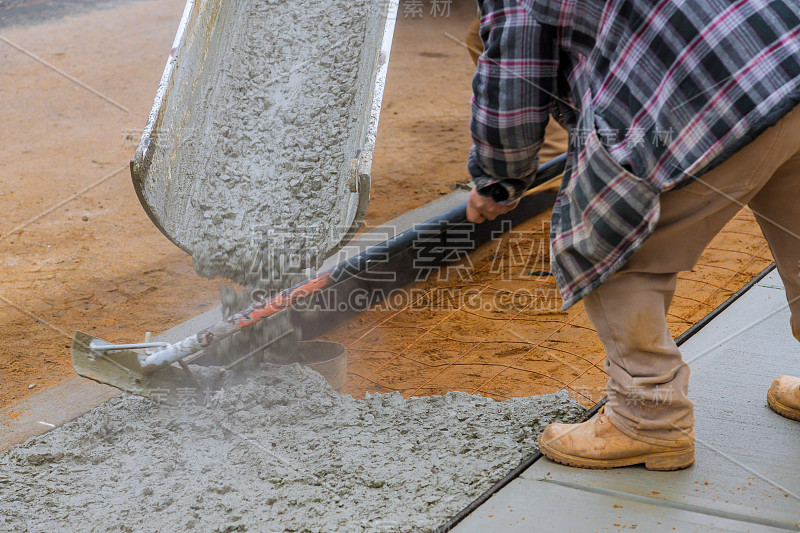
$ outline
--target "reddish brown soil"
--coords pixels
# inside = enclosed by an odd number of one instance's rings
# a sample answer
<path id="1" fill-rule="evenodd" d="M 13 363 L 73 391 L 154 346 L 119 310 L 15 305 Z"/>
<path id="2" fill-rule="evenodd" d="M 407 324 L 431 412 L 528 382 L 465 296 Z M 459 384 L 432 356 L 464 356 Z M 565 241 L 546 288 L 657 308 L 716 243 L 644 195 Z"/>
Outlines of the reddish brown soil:
<path id="1" fill-rule="evenodd" d="M 0 262 L 2 274 L 0 290 L 0 408 L 73 374 L 67 348 L 74 330 L 82 330 L 110 341 L 136 341 L 148 331 L 161 332 L 218 304 L 216 284 L 194 275 L 190 259 L 157 231 L 140 208 L 127 173 L 127 164 L 150 107 L 183 7 L 183 0 L 158 0 L 135 3 L 34 26 L 4 29 L 0 35 L 65 71 L 130 110 L 124 112 L 0 41 L 0 122 L 3 133 L 0 154 Z M 552 391 L 567 386 L 584 404 L 602 397 L 602 350 L 580 305 L 565 315 L 546 298 L 527 310 L 486 308 L 454 310 L 434 293 L 428 299 L 439 305 L 420 305 L 399 312 L 367 311 L 330 334 L 351 347 L 349 392 L 400 390 L 406 395 L 465 390 L 501 398 Z M 404 18 L 401 5 L 373 168 L 373 193 L 366 224 L 379 224 L 449 192 L 466 178 L 464 159 L 470 143 L 467 125 L 472 65 L 466 52 L 443 33 L 461 37 L 474 13 L 473 1 L 454 2 L 449 17 Z M 702 257 L 703 266 L 685 276 L 672 310 L 674 334 L 696 321 L 767 264 L 770 258 L 753 218 L 744 212 Z M 491 272 L 497 242 L 472 255 L 472 281 L 429 281 L 420 286 L 430 290 L 457 285 L 471 286 L 487 295 L 507 287 L 552 289 L 546 280 L 531 281 L 515 252 L 500 272 Z M 542 234 L 518 240 L 524 248 L 538 250 Z M 547 213 L 526 223 L 525 228 L 540 232 Z M 83 194 L 77 193 L 108 175 L 108 179 Z"/>
<path id="2" fill-rule="evenodd" d="M 359 397 L 367 392 L 401 391 L 405 396 L 442 393 L 451 390 L 483 394 L 497 399 L 548 393 L 565 388 L 579 401 L 589 406 L 605 396 L 604 352 L 601 344 L 580 303 L 564 313 L 551 278 L 538 278 L 529 274 L 548 264 L 547 244 L 549 211 L 524 222 L 502 241 L 486 244 L 471 255 L 464 270 L 411 286 L 408 305 L 379 306 L 362 314 L 329 333 L 327 338 L 347 344 L 349 352 L 349 376 L 344 391 Z M 718 305 L 772 261 L 751 212 L 743 210 L 711 244 L 694 270 L 680 275 L 674 302 L 668 318 L 671 331 L 676 337 Z"/>

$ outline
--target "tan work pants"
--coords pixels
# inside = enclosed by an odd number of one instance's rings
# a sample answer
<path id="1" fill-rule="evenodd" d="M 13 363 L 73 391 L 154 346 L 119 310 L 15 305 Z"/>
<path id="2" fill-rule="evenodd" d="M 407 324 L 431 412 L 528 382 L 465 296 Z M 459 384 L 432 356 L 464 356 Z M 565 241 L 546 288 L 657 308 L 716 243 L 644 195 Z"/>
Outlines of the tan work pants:
<path id="1" fill-rule="evenodd" d="M 609 399 L 606 412 L 614 425 L 631 437 L 656 444 L 677 446 L 692 438 L 694 425 L 693 404 L 688 398 L 689 370 L 667 328 L 666 315 L 674 293 L 678 272 L 692 269 L 709 242 L 744 205 L 750 206 L 768 242 L 784 284 L 792 313 L 791 326 L 795 337 L 800 337 L 800 107 L 797 107 L 777 124 L 722 164 L 687 186 L 661 195 L 661 218 L 653 234 L 617 274 L 585 298 L 585 307 L 605 347 L 606 355 L 605 369 L 609 376 L 607 388 Z"/>

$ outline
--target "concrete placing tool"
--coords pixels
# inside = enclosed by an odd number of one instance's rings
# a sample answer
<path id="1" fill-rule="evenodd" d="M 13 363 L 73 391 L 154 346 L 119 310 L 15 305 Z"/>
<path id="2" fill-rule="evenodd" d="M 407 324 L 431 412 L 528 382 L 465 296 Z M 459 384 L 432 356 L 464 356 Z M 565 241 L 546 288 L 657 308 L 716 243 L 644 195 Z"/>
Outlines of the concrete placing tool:
<path id="1" fill-rule="evenodd" d="M 355 277 L 362 276 L 378 265 L 390 261 L 391 257 L 414 247 L 423 239 L 437 240 L 454 226 L 466 224 L 466 202 L 443 214 L 363 252 L 308 280 L 260 302 L 200 332 L 174 344 L 152 343 L 114 345 L 80 332 L 76 333 L 71 348 L 72 365 L 80 375 L 125 390 L 151 397 L 151 391 L 163 389 L 166 382 L 182 386 L 196 382 L 183 359 L 200 352 L 205 348 L 244 329 L 290 308 L 303 300 Z M 540 166 L 531 188 L 538 186 L 562 174 L 566 163 L 566 153 Z M 442 227 L 441 235 L 430 235 L 431 227 Z M 253 351 L 251 355 L 266 347 L 266 344 Z M 176 368 L 172 363 L 179 363 L 183 368 Z"/>

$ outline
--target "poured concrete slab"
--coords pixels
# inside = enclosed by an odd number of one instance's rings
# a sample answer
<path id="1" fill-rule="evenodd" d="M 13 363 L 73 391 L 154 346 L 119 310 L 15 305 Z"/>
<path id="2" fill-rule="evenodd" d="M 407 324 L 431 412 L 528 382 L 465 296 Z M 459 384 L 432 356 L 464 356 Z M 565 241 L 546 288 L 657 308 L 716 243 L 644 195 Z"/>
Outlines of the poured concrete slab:
<path id="1" fill-rule="evenodd" d="M 583 489 L 523 478 L 518 478 L 464 520 L 454 531 L 459 532 L 588 532 L 623 531 L 660 532 L 773 532 L 786 531 L 781 527 L 776 527 L 744 521 L 736 517 L 707 514 L 685 507 L 665 507 L 661 502 L 634 499 L 621 493 L 587 493 Z"/>
<path id="2" fill-rule="evenodd" d="M 800 346 L 789 331 L 789 312 L 779 276 L 772 272 L 684 344 L 681 349 L 692 370 L 690 394 L 696 408 L 696 465 L 678 472 L 649 472 L 640 466 L 606 471 L 581 470 L 562 466 L 543 458 L 523 473 L 517 483 L 505 487 L 457 527 L 456 532 L 487 531 L 489 513 L 506 521 L 493 521 L 491 531 L 512 531 L 520 529 L 510 521 L 507 507 L 512 505 L 514 520 L 551 520 L 563 531 L 625 530 L 636 524 L 639 530 L 656 531 L 664 524 L 679 531 L 747 531 L 800 530 L 800 424 L 773 413 L 766 404 L 766 391 L 774 378 L 784 373 L 800 375 Z"/>

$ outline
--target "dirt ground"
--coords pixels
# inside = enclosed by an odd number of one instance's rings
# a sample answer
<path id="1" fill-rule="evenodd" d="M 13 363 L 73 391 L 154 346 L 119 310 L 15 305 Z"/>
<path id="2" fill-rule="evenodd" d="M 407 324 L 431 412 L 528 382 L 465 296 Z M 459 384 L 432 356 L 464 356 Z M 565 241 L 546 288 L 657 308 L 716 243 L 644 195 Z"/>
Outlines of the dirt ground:
<path id="1" fill-rule="evenodd" d="M 0 408 L 73 374 L 67 348 L 75 330 L 82 330 L 109 341 L 137 341 L 148 331 L 161 332 L 219 304 L 217 285 L 194 274 L 190 258 L 161 235 L 141 210 L 126 168 L 145 122 L 185 1 L 155 0 L 117 5 L 41 23 L 3 27 L 0 38 L 0 122 L 3 140 L 0 151 L 0 262 L 3 282 L 0 286 Z M 476 311 L 469 306 L 455 307 L 437 292 L 443 287 L 474 286 L 487 295 L 509 285 L 545 291 L 553 288 L 548 278 L 531 280 L 530 269 L 518 261 L 513 242 L 489 245 L 472 256 L 472 281 L 437 280 L 417 285 L 432 295 L 420 305 L 394 311 L 374 310 L 363 313 L 329 334 L 349 345 L 351 371 L 345 391 L 358 395 L 371 390 L 400 390 L 408 396 L 461 389 L 500 398 L 549 392 L 565 387 L 586 404 L 602 397 L 602 350 L 580 305 L 565 314 L 553 310 L 554 300 L 544 297 L 525 309 Z M 462 37 L 475 11 L 472 0 L 453 1 L 448 16 L 434 16 L 427 6 L 420 17 L 403 16 L 409 12 L 401 5 L 393 47 L 373 169 L 373 192 L 366 225 L 376 225 L 447 193 L 466 181 L 465 158 L 470 142 L 467 126 L 472 66 L 466 51 L 444 34 Z M 674 334 L 696 321 L 771 261 L 753 217 L 745 211 L 728 227 L 694 271 L 683 276 L 671 317 Z M 548 212 L 526 223 L 528 252 L 541 249 Z M 52 67 L 60 69 L 103 95 L 99 96 L 58 74 Z M 508 258 L 502 273 L 493 267 L 498 257 Z"/>
<path id="2" fill-rule="evenodd" d="M 497 241 L 489 242 L 437 277 L 410 287 L 410 297 L 395 304 L 380 304 L 329 332 L 325 338 L 343 343 L 349 348 L 348 379 L 343 391 L 358 397 L 368 392 L 400 391 L 405 397 L 443 393 L 452 390 L 484 395 L 497 400 L 567 390 L 575 400 L 589 407 L 606 395 L 603 348 L 581 302 L 564 313 L 551 277 L 539 277 L 536 273 L 548 267 L 549 210 L 526 221 Z M 730 296 L 771 262 L 771 257 L 751 212 L 744 210 L 714 239 L 693 271 L 681 273 L 668 320 L 671 332 L 675 338 Z"/>

